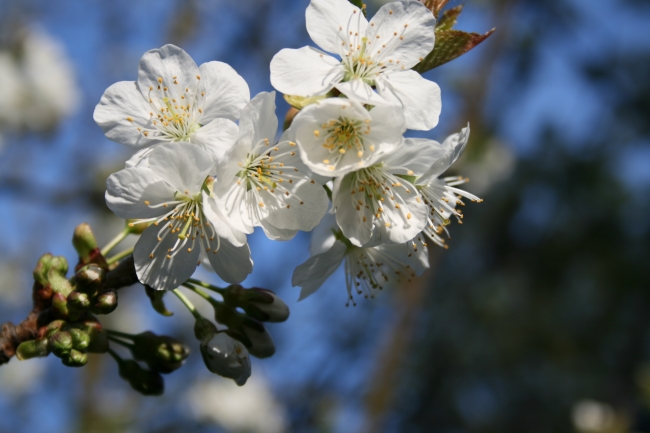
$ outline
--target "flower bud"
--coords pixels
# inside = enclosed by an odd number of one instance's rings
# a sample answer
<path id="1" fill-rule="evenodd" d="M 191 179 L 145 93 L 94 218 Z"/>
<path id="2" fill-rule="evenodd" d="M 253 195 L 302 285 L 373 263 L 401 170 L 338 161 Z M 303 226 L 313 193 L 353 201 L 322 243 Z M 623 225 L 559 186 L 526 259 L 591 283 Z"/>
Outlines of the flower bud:
<path id="1" fill-rule="evenodd" d="M 230 285 L 223 294 L 225 303 L 234 308 L 240 307 L 250 316 L 259 321 L 278 322 L 284 322 L 289 316 L 289 308 L 275 293 L 269 290 L 259 288 L 245 289 L 239 285 Z"/>
<path id="2" fill-rule="evenodd" d="M 54 355 L 61 358 L 68 355 L 73 348 L 73 341 L 72 337 L 70 333 L 66 331 L 57 331 L 50 337 L 49 341 L 51 350 Z"/>
<path id="3" fill-rule="evenodd" d="M 217 332 L 217 333 L 202 340 L 200 347 L 203 360 L 208 370 L 216 374 L 229 378 L 234 379 L 239 386 L 243 385 L 251 374 L 251 367 L 249 354 L 246 348 L 241 342 L 234 339 L 225 332 Z"/>
<path id="4" fill-rule="evenodd" d="M 164 380 L 158 373 L 144 369 L 134 360 L 119 360 L 119 375 L 124 379 L 128 381 L 132 388 L 144 395 L 161 395 L 164 391 Z"/>
<path id="5" fill-rule="evenodd" d="M 34 340 L 25 341 L 20 344 L 16 350 L 16 356 L 20 361 L 38 357 L 44 357 L 50 354 L 49 342 L 49 338 L 43 337 L 38 339 Z"/>
<path id="6" fill-rule="evenodd" d="M 44 330 L 39 331 L 39 335 L 42 336 L 48 337 L 48 338 L 57 331 L 61 329 L 63 326 L 67 324 L 67 322 L 63 320 L 55 320 L 51 322 L 50 322 Z"/>
<path id="7" fill-rule="evenodd" d="M 189 348 L 173 338 L 166 336 L 160 336 L 148 331 L 133 337 L 133 346 L 131 351 L 135 359 L 140 361 L 144 361 L 151 370 L 161 373 L 166 374 L 170 373 L 181 367 L 190 352 Z"/>
<path id="8" fill-rule="evenodd" d="M 77 312 L 82 312 L 89 308 L 91 303 L 89 296 L 85 293 L 80 292 L 75 290 L 70 293 L 67 298 L 67 302 L 68 308 Z"/>
<path id="9" fill-rule="evenodd" d="M 80 259 L 84 262 L 88 262 L 93 251 L 97 249 L 98 247 L 95 237 L 90 227 L 87 223 L 82 223 L 75 228 L 72 241 L 74 247 Z"/>
<path id="10" fill-rule="evenodd" d="M 82 352 L 78 350 L 72 349 L 67 355 L 61 358 L 63 364 L 69 367 L 80 367 L 84 366 L 87 362 L 88 358 L 87 354 Z"/>
<path id="11" fill-rule="evenodd" d="M 47 274 L 47 279 L 53 291 L 67 297 L 73 289 L 69 281 L 67 280 L 66 275 L 68 268 L 67 261 L 62 257 L 53 257 L 50 262 L 51 266 Z"/>
<path id="12" fill-rule="evenodd" d="M 242 326 L 238 330 L 246 337 L 242 340 L 246 345 L 250 354 L 258 358 L 266 358 L 272 356 L 275 352 L 275 346 L 271 335 L 262 324 L 251 319 L 248 319 L 243 322 Z"/>
<path id="13" fill-rule="evenodd" d="M 67 318 L 69 314 L 69 311 L 66 298 L 63 294 L 59 293 L 55 293 L 52 299 L 52 305 L 55 317 Z"/>
<path id="14" fill-rule="evenodd" d="M 73 344 L 73 348 L 77 350 L 83 350 L 87 349 L 90 344 L 90 338 L 89 334 L 78 328 L 73 328 L 68 331 L 72 337 Z"/>
<path id="15" fill-rule="evenodd" d="M 82 267 L 76 274 L 74 278 L 76 290 L 86 293 L 92 296 L 101 288 L 105 280 L 105 271 L 101 268 L 93 264 Z"/>
<path id="16" fill-rule="evenodd" d="M 89 337 L 90 342 L 86 351 L 90 353 L 106 353 L 109 347 L 108 335 L 99 322 L 92 316 L 84 320 L 76 325 L 86 333 Z"/>
<path id="17" fill-rule="evenodd" d="M 117 307 L 118 303 L 118 298 L 116 290 L 110 290 L 100 294 L 97 298 L 95 303 L 91 310 L 94 314 L 102 314 L 104 315 L 112 313 Z"/>
<path id="18" fill-rule="evenodd" d="M 33 273 L 34 280 L 39 284 L 43 286 L 48 285 L 47 277 L 47 273 L 51 266 L 51 261 L 54 255 L 47 253 L 40 257 L 34 270 Z"/>

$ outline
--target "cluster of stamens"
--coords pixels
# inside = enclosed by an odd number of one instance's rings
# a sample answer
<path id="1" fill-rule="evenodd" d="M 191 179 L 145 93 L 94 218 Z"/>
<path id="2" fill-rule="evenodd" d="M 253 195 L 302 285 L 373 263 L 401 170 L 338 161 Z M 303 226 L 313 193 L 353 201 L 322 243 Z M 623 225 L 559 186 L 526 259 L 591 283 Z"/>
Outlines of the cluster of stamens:
<path id="1" fill-rule="evenodd" d="M 177 236 L 174 246 L 162 252 L 167 259 L 171 259 L 181 251 L 185 250 L 189 253 L 193 251 L 195 247 L 203 247 L 206 253 L 211 251 L 215 254 L 220 250 L 220 239 L 215 230 L 205 217 L 202 210 L 202 197 L 201 192 L 191 197 L 188 190 L 183 193 L 176 192 L 174 200 L 154 205 L 147 201 L 143 202 L 151 209 L 163 207 L 172 209 L 162 216 L 138 221 L 128 224 L 131 226 L 145 222 L 153 222 L 153 226 L 160 227 L 157 234 L 158 243 L 149 256 L 152 260 L 160 253 L 159 248 L 163 239 L 171 235 Z M 210 243 L 216 239 L 218 244 L 213 248 Z"/>
<path id="2" fill-rule="evenodd" d="M 449 233 L 446 227 L 451 222 L 449 216 L 454 215 L 460 225 L 463 217 L 462 210 L 456 208 L 457 205 L 464 206 L 463 197 L 475 202 L 482 202 L 483 200 L 476 196 L 465 191 L 454 187 L 470 181 L 469 179 L 455 176 L 443 178 L 445 185 L 438 185 L 434 183 L 427 185 L 418 185 L 418 189 L 428 209 L 427 224 L 424 230 L 425 234 L 438 245 L 447 249 L 448 246 L 441 235 L 444 231 L 449 239 Z"/>
<path id="3" fill-rule="evenodd" d="M 349 151 L 356 152 L 357 158 L 362 158 L 366 150 L 374 151 L 376 147 L 363 136 L 371 133 L 371 119 L 362 120 L 340 117 L 337 119 L 332 119 L 321 125 L 321 129 L 314 130 L 314 136 L 319 139 L 322 130 L 324 137 L 324 141 L 321 145 L 331 153 L 322 163 L 328 164 L 329 170 L 334 170 L 339 160 L 343 158 Z"/>
<path id="4" fill-rule="evenodd" d="M 200 121 L 204 111 L 200 107 L 201 99 L 205 97 L 205 92 L 198 92 L 198 83 L 194 88 L 186 87 L 178 100 L 172 96 L 163 78 L 159 77 L 157 87 L 149 86 L 148 101 L 150 108 L 150 121 L 147 126 L 141 125 L 136 126 L 139 132 L 146 137 L 162 139 L 169 141 L 191 141 L 191 135 L 201 127 Z M 174 75 L 172 86 L 179 86 L 178 79 Z M 133 117 L 127 117 L 128 122 L 134 122 Z M 200 82 L 200 75 L 195 78 Z"/>

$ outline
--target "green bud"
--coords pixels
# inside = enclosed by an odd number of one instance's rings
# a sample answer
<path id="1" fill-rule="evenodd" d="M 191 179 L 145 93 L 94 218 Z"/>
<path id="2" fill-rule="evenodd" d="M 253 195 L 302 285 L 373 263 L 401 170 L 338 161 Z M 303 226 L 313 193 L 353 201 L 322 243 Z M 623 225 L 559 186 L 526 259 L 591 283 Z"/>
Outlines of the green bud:
<path id="1" fill-rule="evenodd" d="M 68 308 L 73 310 L 79 312 L 87 310 L 90 306 L 91 302 L 90 297 L 85 293 L 77 291 L 73 291 L 68 295 L 67 300 Z"/>
<path id="2" fill-rule="evenodd" d="M 238 285 L 231 285 L 226 290 L 223 296 L 226 304 L 234 308 L 240 307 L 250 316 L 257 320 L 265 322 L 282 322 L 288 319 L 290 313 L 288 307 L 276 294 L 269 290 L 258 288 L 245 289 Z"/>
<path id="3" fill-rule="evenodd" d="M 50 272 L 54 271 L 62 276 L 66 275 L 68 271 L 68 263 L 64 256 L 54 256 L 50 261 Z"/>
<path id="4" fill-rule="evenodd" d="M 76 286 L 76 290 L 86 293 L 92 296 L 100 289 L 104 283 L 106 275 L 105 271 L 101 267 L 91 264 L 83 267 L 76 273 L 74 279 Z"/>
<path id="5" fill-rule="evenodd" d="M 144 395 L 162 395 L 164 391 L 164 380 L 158 373 L 144 369 L 135 361 L 131 360 L 119 360 L 119 373 L 122 378 L 128 381 L 132 388 Z"/>
<path id="6" fill-rule="evenodd" d="M 45 337 L 35 340 L 24 341 L 20 344 L 16 350 L 16 356 L 20 361 L 25 360 L 33 358 L 42 357 L 49 355 L 50 351 L 49 343 L 49 339 Z"/>
<path id="7" fill-rule="evenodd" d="M 35 268 L 33 272 L 34 280 L 38 283 L 44 286 L 48 284 L 47 273 L 51 266 L 51 261 L 53 258 L 53 254 L 47 253 L 40 257 Z"/>
<path id="8" fill-rule="evenodd" d="M 112 313 L 117 307 L 118 303 L 118 298 L 116 290 L 110 290 L 100 294 L 97 298 L 96 301 L 91 310 L 95 314 L 102 314 L 104 315 Z"/>
<path id="9" fill-rule="evenodd" d="M 190 352 L 189 348 L 177 340 L 167 336 L 160 336 L 148 331 L 134 336 L 132 340 L 134 345 L 131 350 L 135 359 L 146 363 L 151 370 L 161 373 L 166 374 L 170 373 L 181 367 Z"/>
<path id="10" fill-rule="evenodd" d="M 53 354 L 56 356 L 61 358 L 69 354 L 73 347 L 73 341 L 72 337 L 70 333 L 66 331 L 56 331 L 49 339 L 50 347 Z"/>
<path id="11" fill-rule="evenodd" d="M 55 317 L 67 318 L 69 314 L 69 311 L 66 298 L 63 294 L 59 293 L 55 293 L 52 299 L 52 305 Z"/>
<path id="12" fill-rule="evenodd" d="M 83 350 L 87 349 L 90 344 L 90 335 L 81 329 L 77 328 L 73 328 L 68 331 L 72 337 L 73 344 L 73 348 L 79 350 Z"/>
<path id="13" fill-rule="evenodd" d="M 80 259 L 84 262 L 89 261 L 91 254 L 98 246 L 95 238 L 90 226 L 86 223 L 82 223 L 75 228 L 72 241 L 74 247 Z"/>
<path id="14" fill-rule="evenodd" d="M 63 320 L 54 320 L 47 325 L 45 332 L 45 336 L 49 338 L 52 334 L 59 330 L 65 325 L 67 324 L 67 322 Z"/>
<path id="15" fill-rule="evenodd" d="M 77 324 L 75 324 L 89 336 L 90 342 L 86 351 L 90 353 L 106 353 L 109 347 L 108 335 L 97 320 L 93 318 L 89 318 Z"/>
<path id="16" fill-rule="evenodd" d="M 67 356 L 61 358 L 63 364 L 69 367 L 80 367 L 84 366 L 87 362 L 88 358 L 87 354 L 77 350 L 72 349 Z"/>
<path id="17" fill-rule="evenodd" d="M 61 257 L 54 257 L 51 262 L 52 266 L 47 273 L 47 279 L 54 292 L 59 293 L 67 297 L 73 289 L 72 286 L 66 277 L 67 269 L 67 261 Z"/>
<path id="18" fill-rule="evenodd" d="M 196 320 L 194 328 L 195 337 L 200 341 L 207 337 L 209 337 L 218 332 L 216 325 L 210 321 L 204 318 L 200 318 Z"/>

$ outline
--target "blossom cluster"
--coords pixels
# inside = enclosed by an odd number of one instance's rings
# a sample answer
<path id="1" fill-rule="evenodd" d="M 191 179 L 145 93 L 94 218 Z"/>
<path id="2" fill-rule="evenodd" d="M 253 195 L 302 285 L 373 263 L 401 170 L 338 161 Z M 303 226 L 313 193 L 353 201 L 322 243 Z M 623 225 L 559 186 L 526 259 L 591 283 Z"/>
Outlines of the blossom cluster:
<path id="1" fill-rule="evenodd" d="M 139 281 L 157 290 L 173 290 L 187 281 L 201 264 L 214 270 L 225 282 L 240 283 L 254 270 L 246 236 L 259 226 L 269 239 L 284 241 L 292 239 L 298 231 L 314 231 L 310 258 L 294 270 L 292 285 L 301 287 L 301 299 L 315 292 L 342 263 L 345 267 L 349 302 L 355 292 L 368 296 L 387 284 L 414 277 L 428 267 L 427 243 L 445 246 L 444 234 L 452 216 L 460 221 L 462 198 L 478 202 L 479 198 L 456 187 L 467 180 L 457 177 L 439 177 L 461 156 L 469 138 L 469 125 L 440 143 L 426 139 L 404 138 L 407 130 L 429 130 L 437 125 L 441 109 L 440 87 L 411 69 L 434 49 L 436 21 L 432 12 L 419 1 L 405 0 L 385 4 L 369 22 L 361 10 L 346 0 L 312 0 L 306 11 L 307 31 L 318 48 L 282 49 L 270 63 L 272 85 L 285 96 L 305 102 L 279 139 L 274 92 L 263 92 L 251 98 L 246 82 L 231 66 L 214 60 L 198 66 L 186 52 L 172 44 L 147 52 L 140 61 L 137 82 L 118 82 L 106 90 L 93 116 L 108 138 L 136 150 L 123 169 L 107 178 L 106 202 L 118 217 L 148 224 L 132 252 Z"/>

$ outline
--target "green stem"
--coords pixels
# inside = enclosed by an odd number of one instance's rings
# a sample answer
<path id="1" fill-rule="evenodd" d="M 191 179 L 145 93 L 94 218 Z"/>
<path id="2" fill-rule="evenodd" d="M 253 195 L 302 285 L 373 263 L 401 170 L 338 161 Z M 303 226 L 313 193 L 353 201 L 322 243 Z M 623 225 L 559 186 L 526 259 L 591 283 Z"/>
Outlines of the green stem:
<path id="1" fill-rule="evenodd" d="M 117 331 L 108 329 L 106 329 L 107 332 L 116 336 L 124 338 L 131 340 L 133 340 L 134 337 L 135 336 L 130 334 Z"/>
<path id="2" fill-rule="evenodd" d="M 190 278 L 188 282 L 196 286 L 199 286 L 218 293 L 222 295 L 227 291 L 227 290 L 210 284 L 202 281 Z"/>
<path id="3" fill-rule="evenodd" d="M 108 348 L 107 351 L 116 361 L 119 364 L 123 359 L 114 351 L 112 349 Z"/>
<path id="4" fill-rule="evenodd" d="M 128 348 L 132 348 L 134 347 L 133 344 L 131 344 L 110 335 L 109 334 L 108 339 L 111 341 L 121 345 Z"/>
<path id="5" fill-rule="evenodd" d="M 126 226 L 125 229 L 114 238 L 101 250 L 101 254 L 104 256 L 109 253 L 109 252 L 129 235 L 131 231 L 130 227 Z"/>
<path id="6" fill-rule="evenodd" d="M 212 304 L 213 303 L 218 301 L 213 298 L 206 292 L 200 289 L 189 284 L 185 283 L 183 286 L 193 291 L 205 299 Z"/>
<path id="7" fill-rule="evenodd" d="M 202 318 L 201 314 L 197 311 L 195 307 L 189 299 L 178 289 L 171 290 L 181 301 L 197 320 Z"/>
<path id="8" fill-rule="evenodd" d="M 129 249 L 123 251 L 107 259 L 106 260 L 107 264 L 110 265 L 132 254 L 133 252 L 133 248 L 129 248 Z"/>
<path id="9" fill-rule="evenodd" d="M 325 190 L 328 197 L 331 202 L 332 199 L 332 192 L 330 188 L 326 185 L 324 183 L 323 187 Z"/>

